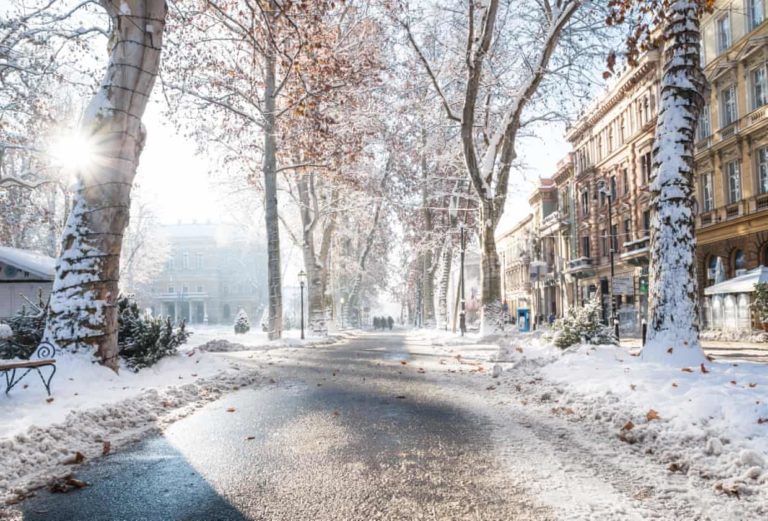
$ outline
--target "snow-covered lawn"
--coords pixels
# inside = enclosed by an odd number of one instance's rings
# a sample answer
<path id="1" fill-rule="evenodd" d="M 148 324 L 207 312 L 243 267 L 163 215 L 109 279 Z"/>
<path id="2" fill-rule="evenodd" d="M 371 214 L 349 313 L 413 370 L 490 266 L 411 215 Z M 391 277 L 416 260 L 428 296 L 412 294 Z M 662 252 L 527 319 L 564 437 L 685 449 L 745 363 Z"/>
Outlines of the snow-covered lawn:
<path id="1" fill-rule="evenodd" d="M 739 361 L 713 361 L 697 367 L 682 368 L 643 363 L 633 350 L 612 346 L 580 346 L 562 351 L 537 334 L 513 334 L 500 338 L 467 338 L 464 342 L 441 333 L 430 334 L 433 344 L 454 356 L 459 355 L 465 360 L 477 359 L 496 363 L 502 372 L 496 392 L 507 393 L 527 407 L 580 424 L 598 438 L 606 434 L 625 443 L 626 449 L 658 463 L 672 473 L 678 473 L 721 494 L 768 505 L 768 365 Z M 490 356 L 489 344 L 498 346 Z"/>
<path id="2" fill-rule="evenodd" d="M 199 347 L 214 340 L 226 340 L 215 344 L 223 350 L 245 350 L 262 351 L 285 346 L 306 346 L 338 340 L 339 336 L 299 340 L 299 333 L 288 332 L 284 340 L 270 342 L 264 333 L 251 332 L 244 335 L 234 335 L 232 327 L 209 326 L 192 329 L 193 335 L 179 353 L 137 373 L 124 368 L 117 374 L 91 361 L 88 356 L 59 353 L 49 399 L 36 373 L 30 373 L 7 395 L 0 395 L 0 505 L 4 499 L 19 497 L 27 490 L 43 484 L 51 478 L 68 473 L 73 468 L 63 463 L 80 453 L 87 458 L 96 457 L 158 430 L 228 392 L 256 382 L 259 377 L 253 365 L 234 358 L 205 351 Z"/>

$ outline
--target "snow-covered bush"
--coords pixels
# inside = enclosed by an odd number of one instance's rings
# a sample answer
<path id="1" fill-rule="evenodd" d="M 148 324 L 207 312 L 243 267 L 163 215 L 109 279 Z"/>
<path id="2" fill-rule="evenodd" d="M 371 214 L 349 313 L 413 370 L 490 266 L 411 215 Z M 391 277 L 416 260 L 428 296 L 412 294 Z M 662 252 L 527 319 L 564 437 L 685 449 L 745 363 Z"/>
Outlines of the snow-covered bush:
<path id="1" fill-rule="evenodd" d="M 7 324 L 3 323 L 0 323 L 0 340 L 7 340 L 12 338 L 13 336 L 13 331 L 11 327 Z"/>
<path id="2" fill-rule="evenodd" d="M 235 321 L 234 326 L 234 330 L 235 334 L 243 334 L 247 333 L 250 329 L 250 325 L 248 317 L 244 309 L 241 308 L 238 312 Z"/>
<path id="3" fill-rule="evenodd" d="M 563 349 L 579 343 L 598 345 L 605 344 L 618 344 L 617 340 L 612 329 L 601 322 L 601 307 L 597 296 L 581 307 L 571 307 L 566 313 L 564 317 L 555 321 L 553 325 L 553 343 L 558 347 Z"/>
<path id="4" fill-rule="evenodd" d="M 142 315 L 137 304 L 122 296 L 118 301 L 118 314 L 119 326 L 118 339 L 119 355 L 126 363 L 130 369 L 137 371 L 142 368 L 151 366 L 164 357 L 175 354 L 179 346 L 186 342 L 190 335 L 185 329 L 183 322 L 178 328 L 174 328 L 170 318 L 153 317 Z"/>
<path id="5" fill-rule="evenodd" d="M 10 328 L 11 334 L 9 338 L 4 338 L 0 339 L 0 359 L 29 358 L 35 351 L 41 342 L 45 323 L 45 307 L 42 303 L 40 307 L 34 306 L 32 310 L 28 309 L 27 306 L 23 306 L 17 314 L 7 319 L 7 324 L 2 324 Z"/>

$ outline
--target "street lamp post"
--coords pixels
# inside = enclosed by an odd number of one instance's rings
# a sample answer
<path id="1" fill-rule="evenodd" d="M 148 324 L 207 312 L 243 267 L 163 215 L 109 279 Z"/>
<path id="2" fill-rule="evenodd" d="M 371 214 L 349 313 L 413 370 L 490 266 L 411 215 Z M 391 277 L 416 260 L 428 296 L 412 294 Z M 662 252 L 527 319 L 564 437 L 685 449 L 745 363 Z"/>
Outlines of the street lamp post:
<path id="1" fill-rule="evenodd" d="M 611 303 L 611 320 L 613 324 L 615 336 L 618 341 L 619 338 L 619 323 L 617 315 L 617 309 L 614 291 L 615 263 L 615 242 L 617 239 L 613 233 L 612 216 L 612 206 L 613 194 L 610 189 L 606 188 L 605 183 L 600 184 L 600 192 L 606 196 L 608 201 L 608 232 L 610 244 L 609 252 L 610 262 L 610 285 L 609 287 Z"/>
<path id="2" fill-rule="evenodd" d="M 340 312 L 341 318 L 341 329 L 344 329 L 344 305 L 345 301 L 344 297 L 341 297 L 340 300 L 341 308 Z"/>
<path id="3" fill-rule="evenodd" d="M 306 274 L 302 269 L 298 275 L 299 279 L 300 289 L 300 305 L 301 309 L 300 316 L 301 339 L 305 339 L 304 326 L 304 289 Z"/>

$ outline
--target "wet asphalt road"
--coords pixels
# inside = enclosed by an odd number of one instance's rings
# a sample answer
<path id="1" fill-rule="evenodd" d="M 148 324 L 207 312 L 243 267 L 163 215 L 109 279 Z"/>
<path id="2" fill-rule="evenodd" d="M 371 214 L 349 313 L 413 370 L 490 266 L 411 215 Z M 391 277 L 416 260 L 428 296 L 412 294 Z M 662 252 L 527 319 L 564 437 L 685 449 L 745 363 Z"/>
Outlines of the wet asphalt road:
<path id="1" fill-rule="evenodd" d="M 297 349 L 262 366 L 262 371 L 275 382 L 259 388 L 239 391 L 174 424 L 165 434 L 77 469 L 77 477 L 90 483 L 91 487 L 66 494 L 41 493 L 23 504 L 24 520 L 325 520 L 466 519 L 470 520 L 549 519 L 551 514 L 509 483 L 494 453 L 487 420 L 483 414 L 454 405 L 451 394 L 465 392 L 459 382 L 447 385 L 445 377 L 416 371 L 419 362 L 437 358 L 430 345 L 420 345 L 402 333 L 361 336 L 342 345 L 319 348 Z"/>

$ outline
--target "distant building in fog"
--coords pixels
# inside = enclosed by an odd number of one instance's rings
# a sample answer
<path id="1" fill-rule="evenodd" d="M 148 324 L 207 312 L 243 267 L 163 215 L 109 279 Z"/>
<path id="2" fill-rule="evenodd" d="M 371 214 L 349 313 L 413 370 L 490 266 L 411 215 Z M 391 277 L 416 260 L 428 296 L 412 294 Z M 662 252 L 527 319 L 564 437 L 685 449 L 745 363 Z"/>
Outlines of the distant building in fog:
<path id="1" fill-rule="evenodd" d="M 176 320 L 184 320 L 190 324 L 217 323 L 231 323 L 239 309 L 244 308 L 252 323 L 256 328 L 267 298 L 265 268 L 266 260 L 264 249 L 242 239 L 234 226 L 192 223 L 163 226 L 163 230 L 170 247 L 170 255 L 162 272 L 137 298 L 143 307 L 150 308 L 154 315 L 169 316 Z"/>

